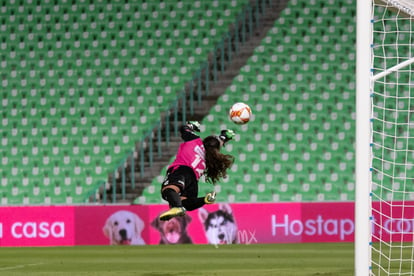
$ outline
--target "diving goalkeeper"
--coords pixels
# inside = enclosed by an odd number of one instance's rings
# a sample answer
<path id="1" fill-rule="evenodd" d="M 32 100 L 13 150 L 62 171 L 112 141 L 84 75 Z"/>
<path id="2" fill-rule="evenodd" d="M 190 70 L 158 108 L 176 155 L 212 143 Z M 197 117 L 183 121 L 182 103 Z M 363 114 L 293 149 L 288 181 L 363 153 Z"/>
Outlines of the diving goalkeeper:
<path id="1" fill-rule="evenodd" d="M 191 211 L 201 207 L 205 204 L 210 204 L 214 203 L 216 198 L 215 192 L 211 192 L 203 197 L 198 197 L 198 183 L 201 176 L 204 175 L 207 182 L 214 184 L 227 175 L 226 171 L 230 168 L 234 161 L 234 156 L 221 153 L 219 149 L 235 136 L 234 130 L 222 130 L 219 136 L 211 136 L 201 139 L 196 132 L 200 132 L 200 123 L 196 121 L 190 121 L 180 127 L 181 138 L 185 141 L 180 144 L 175 160 L 168 166 L 165 179 L 162 184 L 161 191 L 162 198 L 169 202 L 170 209 L 162 213 L 159 218 L 161 220 L 168 220 L 176 216 L 184 216 L 187 211 Z"/>

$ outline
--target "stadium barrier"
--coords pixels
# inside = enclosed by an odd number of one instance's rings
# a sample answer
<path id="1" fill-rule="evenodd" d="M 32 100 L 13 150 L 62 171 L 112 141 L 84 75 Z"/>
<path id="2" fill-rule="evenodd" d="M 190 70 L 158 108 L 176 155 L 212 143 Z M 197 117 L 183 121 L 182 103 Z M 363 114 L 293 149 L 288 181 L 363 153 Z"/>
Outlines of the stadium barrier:
<path id="1" fill-rule="evenodd" d="M 43 246 L 131 244 L 187 243 L 191 242 L 196 244 L 209 243 L 271 243 L 292 242 L 351 241 L 353 232 L 353 203 L 280 203 L 278 204 L 215 204 L 193 212 L 188 212 L 188 216 L 176 222 L 170 221 L 169 225 L 165 225 L 156 219 L 158 214 L 166 209 L 166 205 L 67 206 L 35 207 L 8 207 L 0 208 L 0 246 Z M 129 238 L 122 243 L 122 235 Z M 211 225 L 211 229 L 205 229 L 206 225 Z M 186 237 L 179 236 L 178 232 L 183 233 Z M 178 227 L 182 230 L 174 232 Z M 166 233 L 162 236 L 163 228 Z"/>
<path id="2" fill-rule="evenodd" d="M 146 245 L 187 243 L 216 245 L 230 243 L 250 244 L 257 243 L 296 243 L 319 242 L 354 242 L 354 202 L 332 202 L 330 203 L 296 203 L 214 204 L 198 210 L 187 213 L 186 217 L 164 223 L 157 219 L 160 212 L 165 211 L 168 205 L 121 205 L 99 206 L 48 206 L 26 207 L 0 207 L 0 246 L 62 246 L 85 245 Z M 388 220 L 385 211 L 385 216 L 374 218 L 374 224 L 382 223 L 388 230 L 383 236 L 396 235 L 404 239 L 412 237 L 414 226 L 413 214 L 403 213 L 400 220 Z M 391 209 L 383 207 L 386 212 L 400 212 L 398 208 Z"/>

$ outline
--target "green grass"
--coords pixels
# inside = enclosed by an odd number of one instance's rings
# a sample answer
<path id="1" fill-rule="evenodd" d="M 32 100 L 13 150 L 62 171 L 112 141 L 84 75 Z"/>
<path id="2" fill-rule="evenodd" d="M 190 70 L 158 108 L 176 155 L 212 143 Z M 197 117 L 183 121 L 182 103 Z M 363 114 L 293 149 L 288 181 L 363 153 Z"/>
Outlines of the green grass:
<path id="1" fill-rule="evenodd" d="M 373 243 L 371 259 L 372 259 L 372 271 L 373 275 L 385 275 L 386 272 L 389 275 L 412 275 L 414 262 L 413 257 L 413 247 L 411 243 L 399 243 L 394 241 L 393 243 L 384 243 L 375 242 Z"/>
<path id="2" fill-rule="evenodd" d="M 353 243 L 319 243 L 317 244 L 282 244 L 228 245 L 216 247 L 212 245 L 126 246 L 91 246 L 69 247 L 44 247 L 0 248 L 0 275 L 101 275 L 134 275 L 157 276 L 166 275 L 170 276 L 187 275 L 236 275 L 241 276 L 272 275 L 325 275 L 354 275 Z"/>

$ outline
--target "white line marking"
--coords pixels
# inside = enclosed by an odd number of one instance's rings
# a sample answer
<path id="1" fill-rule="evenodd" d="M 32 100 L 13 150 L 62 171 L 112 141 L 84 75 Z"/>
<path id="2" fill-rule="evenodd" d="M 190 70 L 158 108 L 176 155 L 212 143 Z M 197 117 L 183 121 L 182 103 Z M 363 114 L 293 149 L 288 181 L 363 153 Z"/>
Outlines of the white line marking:
<path id="1" fill-rule="evenodd" d="M 19 265 L 15 266 L 7 267 L 0 268 L 0 271 L 3 271 L 10 270 L 23 268 L 28 266 L 32 266 L 41 265 L 45 263 L 32 263 L 34 264 L 29 264 Z"/>

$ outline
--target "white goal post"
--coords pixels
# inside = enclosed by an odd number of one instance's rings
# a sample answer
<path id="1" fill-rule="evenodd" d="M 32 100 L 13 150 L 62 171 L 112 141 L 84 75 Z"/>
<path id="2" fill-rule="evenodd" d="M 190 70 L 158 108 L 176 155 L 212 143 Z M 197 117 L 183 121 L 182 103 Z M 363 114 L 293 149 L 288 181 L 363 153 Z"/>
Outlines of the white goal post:
<path id="1" fill-rule="evenodd" d="M 414 275 L 414 0 L 357 0 L 357 43 L 356 52 L 357 56 L 356 75 L 357 90 L 356 99 L 356 182 L 355 205 L 355 275 Z"/>

